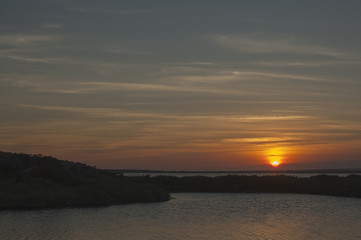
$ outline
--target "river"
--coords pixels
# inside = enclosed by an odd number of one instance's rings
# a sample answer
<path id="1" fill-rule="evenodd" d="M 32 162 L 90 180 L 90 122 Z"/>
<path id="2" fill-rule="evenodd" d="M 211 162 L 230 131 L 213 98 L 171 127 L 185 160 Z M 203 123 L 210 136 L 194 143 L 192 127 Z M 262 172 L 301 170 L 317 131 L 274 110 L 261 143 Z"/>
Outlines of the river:
<path id="1" fill-rule="evenodd" d="M 75 208 L 23 211 L 0 211 L 0 239 L 13 240 L 54 240 L 84 239 L 91 240 L 106 240 L 120 239 L 131 240 L 148 240 L 205 239 L 209 240 L 216 239 L 225 240 L 229 239 L 268 240 L 316 239 L 321 240 L 361 239 L 361 199 L 338 197 L 290 194 L 252 194 L 202 193 L 177 193 L 172 195 L 173 199 L 167 202 L 158 203 L 122 205 L 94 208 Z"/>

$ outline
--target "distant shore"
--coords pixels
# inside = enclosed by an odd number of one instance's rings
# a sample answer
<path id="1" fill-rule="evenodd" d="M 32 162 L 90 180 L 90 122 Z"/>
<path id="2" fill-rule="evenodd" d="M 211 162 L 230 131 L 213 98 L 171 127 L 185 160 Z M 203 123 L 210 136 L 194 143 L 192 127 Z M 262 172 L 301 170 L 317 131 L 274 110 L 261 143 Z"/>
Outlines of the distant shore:
<path id="1" fill-rule="evenodd" d="M 131 169 L 103 169 L 106 171 L 111 173 L 120 174 L 138 173 L 141 174 L 157 174 L 155 173 L 164 174 L 168 174 L 166 173 L 175 174 L 198 174 L 196 173 L 203 174 L 228 174 L 226 175 L 242 174 L 290 174 L 294 173 L 299 174 L 338 174 L 336 173 L 343 174 L 361 174 L 361 168 L 353 168 L 349 169 L 316 169 L 294 170 L 281 170 L 277 169 L 263 170 L 257 170 L 235 171 L 208 171 L 174 170 L 153 170 Z"/>
<path id="2" fill-rule="evenodd" d="M 244 176 L 274 176 L 281 175 L 299 177 L 311 177 L 319 175 L 323 175 L 342 176 L 347 176 L 351 174 L 357 175 L 361 175 L 361 169 L 320 169 L 316 170 L 285 170 L 281 171 L 273 170 L 249 171 L 161 171 L 139 170 L 105 170 L 114 174 L 128 177 L 143 176 L 148 176 L 152 177 L 161 176 L 191 177 L 200 176 L 211 177 L 215 177 L 231 175 Z"/>
<path id="3" fill-rule="evenodd" d="M 0 152 L 0 210 L 11 209 L 36 209 L 70 207 L 85 207 L 104 206 L 129 203 L 169 201 L 170 193 L 181 192 L 219 192 L 242 193 L 293 193 L 327 195 L 361 198 L 361 175 L 354 174 L 359 170 L 347 170 L 347 176 L 328 175 L 324 174 L 308 177 L 300 177 L 284 175 L 296 171 L 258 171 L 258 173 L 272 173 L 276 175 L 237 175 L 238 172 L 207 172 L 211 173 L 225 173 L 225 175 L 209 177 L 205 176 L 184 176 L 180 177 L 168 175 L 158 176 L 148 176 L 152 171 L 139 170 L 142 176 L 124 176 L 124 172 L 135 170 L 102 170 L 79 163 L 55 159 L 48 156 Z M 329 174 L 340 172 L 335 170 L 327 170 Z M 175 171 L 170 173 L 191 173 L 186 171 Z M 254 173 L 256 172 L 244 171 L 241 173 Z M 307 173 L 304 171 L 297 171 L 297 173 Z M 316 169 L 311 173 L 317 173 Z M 158 173 L 166 173 L 159 170 Z"/>
<path id="4" fill-rule="evenodd" d="M 186 172 L 193 173 L 201 173 L 205 172 L 212 173 L 264 173 L 269 172 L 286 173 L 290 172 L 291 173 L 335 173 L 356 172 L 361 173 L 361 168 L 341 168 L 335 169 L 337 168 L 331 169 L 326 168 L 324 169 L 295 169 L 283 170 L 279 169 L 259 170 L 234 170 L 230 171 L 224 170 L 216 170 L 212 171 L 208 170 L 159 170 L 137 169 L 103 169 L 103 170 L 112 172 L 157 172 L 161 173 L 166 172 L 172 173 L 170 172 L 177 173 L 188 173 Z"/>
<path id="5" fill-rule="evenodd" d="M 170 192 L 219 192 L 242 193 L 292 193 L 351 197 L 361 198 L 361 175 L 350 174 L 350 175 L 343 177 L 323 174 L 310 177 L 298 177 L 282 175 L 268 176 L 244 176 L 230 175 L 213 177 L 197 176 L 184 177 L 166 176 L 159 176 L 153 177 L 145 176 L 127 177 L 134 182 L 142 183 L 143 182 L 152 183 L 160 186 Z"/>

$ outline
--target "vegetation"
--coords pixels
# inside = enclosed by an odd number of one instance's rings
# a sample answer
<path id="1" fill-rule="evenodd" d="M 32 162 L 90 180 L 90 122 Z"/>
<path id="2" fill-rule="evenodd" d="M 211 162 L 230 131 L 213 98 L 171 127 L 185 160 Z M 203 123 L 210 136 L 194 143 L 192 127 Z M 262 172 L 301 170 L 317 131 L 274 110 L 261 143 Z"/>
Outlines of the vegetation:
<path id="1" fill-rule="evenodd" d="M 0 152 L 0 209 L 22 209 L 91 206 L 101 206 L 126 203 L 166 201 L 170 199 L 169 192 L 222 192 L 245 193 L 296 193 L 356 197 L 361 198 L 361 175 L 351 175 L 344 177 L 325 175 L 303 178 L 282 175 L 270 176 L 241 176 L 233 175 L 214 177 L 195 176 L 191 177 L 160 176 L 154 177 L 145 176 L 137 177 L 131 177 L 119 176 L 109 171 L 101 170 L 83 164 L 60 160 L 46 156 Z"/>
<path id="2" fill-rule="evenodd" d="M 209 177 L 200 176 L 186 177 L 161 176 L 153 177 L 131 177 L 132 181 L 140 183 L 144 182 L 156 184 L 170 192 L 221 192 L 244 193 L 294 193 L 305 194 L 328 195 L 339 196 L 356 197 L 361 198 L 361 175 L 348 175 L 347 177 L 343 177 L 328 175 L 319 175 L 307 178 L 302 178 L 291 176 L 280 175 L 272 176 L 247 176 L 227 175 L 229 176 Z"/>
<path id="3" fill-rule="evenodd" d="M 58 160 L 51 157 L 39 155 L 20 154 L 0 152 L 0 209 L 48 208 L 74 206 L 96 206 L 126 203 L 164 201 L 169 200 L 169 194 L 158 186 L 154 184 L 146 183 L 134 183 L 130 179 L 114 175 L 84 164 L 67 161 Z"/>

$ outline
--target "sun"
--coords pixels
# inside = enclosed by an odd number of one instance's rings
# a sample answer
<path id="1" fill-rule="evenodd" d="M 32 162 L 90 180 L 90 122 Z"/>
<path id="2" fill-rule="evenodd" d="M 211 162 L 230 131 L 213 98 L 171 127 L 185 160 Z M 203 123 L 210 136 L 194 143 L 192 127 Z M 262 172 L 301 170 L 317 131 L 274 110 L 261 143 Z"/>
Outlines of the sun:
<path id="1" fill-rule="evenodd" d="M 280 148 L 272 148 L 267 151 L 267 158 L 269 162 L 272 166 L 276 168 L 277 167 L 281 164 L 284 153 L 284 150 Z"/>
<path id="2" fill-rule="evenodd" d="M 271 164 L 272 166 L 276 168 L 277 167 L 280 165 L 280 161 L 274 160 L 276 161 L 272 161 Z"/>

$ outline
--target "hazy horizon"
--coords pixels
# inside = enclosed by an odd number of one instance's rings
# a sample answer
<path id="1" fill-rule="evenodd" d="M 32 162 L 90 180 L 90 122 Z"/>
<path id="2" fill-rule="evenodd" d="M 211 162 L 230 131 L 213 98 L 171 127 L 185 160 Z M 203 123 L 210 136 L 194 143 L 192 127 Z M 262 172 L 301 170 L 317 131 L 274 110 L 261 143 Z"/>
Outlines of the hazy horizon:
<path id="1" fill-rule="evenodd" d="M 114 171 L 135 172 L 155 172 L 153 173 L 160 172 L 169 173 L 176 172 L 174 173 L 191 172 L 197 173 L 199 172 L 210 173 L 214 172 L 215 173 L 219 172 L 220 173 L 230 173 L 234 172 L 236 173 L 238 172 L 243 173 L 241 172 L 248 173 L 266 172 L 273 173 L 285 173 L 289 172 L 290 173 L 294 172 L 305 173 L 313 173 L 311 172 L 320 173 L 341 173 L 343 172 L 348 173 L 357 172 L 357 173 L 361 172 L 361 168 L 353 168 L 347 169 L 349 168 L 335 169 L 296 169 L 298 170 L 292 169 L 287 169 L 271 168 L 271 167 L 268 169 L 256 170 L 252 169 L 248 170 L 227 170 L 223 171 L 217 170 L 183 170 L 168 170 L 146 169 L 102 169 L 105 170 Z"/>
<path id="2" fill-rule="evenodd" d="M 270 163 L 279 164 L 278 170 L 361 168 L 361 16 L 359 12 L 361 2 L 352 0 L 342 1 L 215 1 L 84 1 L 4 0 L 0 9 L 0 150 L 49 155 L 61 159 L 81 162 L 101 168 L 126 169 L 147 169 L 224 171 L 261 170 L 273 169 Z"/>

